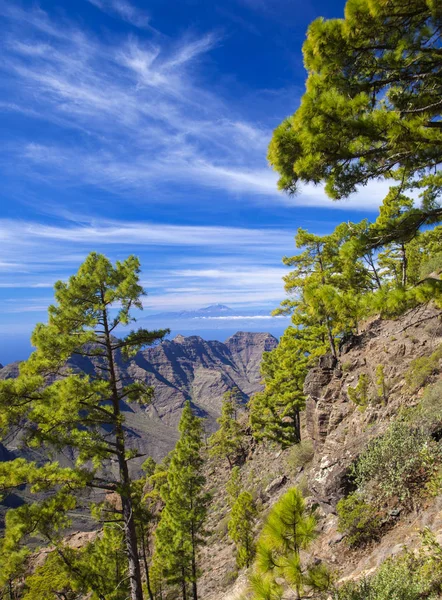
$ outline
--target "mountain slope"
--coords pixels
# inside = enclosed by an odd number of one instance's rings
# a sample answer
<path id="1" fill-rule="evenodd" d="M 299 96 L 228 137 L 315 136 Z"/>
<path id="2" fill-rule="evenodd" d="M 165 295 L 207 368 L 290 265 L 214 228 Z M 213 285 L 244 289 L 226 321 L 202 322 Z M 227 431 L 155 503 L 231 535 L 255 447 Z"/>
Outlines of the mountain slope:
<path id="1" fill-rule="evenodd" d="M 207 341 L 197 336 L 184 337 L 179 335 L 156 346 L 139 352 L 132 360 L 124 361 L 120 354 L 118 358 L 119 376 L 130 382 L 136 380 L 146 382 L 154 388 L 155 394 L 151 406 L 124 405 L 126 423 L 131 445 L 159 460 L 172 449 L 177 437 L 176 430 L 184 403 L 189 399 L 202 417 L 207 417 L 206 426 L 209 431 L 214 429 L 216 419 L 220 413 L 223 394 L 234 387 L 239 389 L 245 402 L 257 391 L 261 389 L 259 368 L 263 353 L 277 346 L 277 339 L 266 333 L 252 333 L 238 332 L 223 343 L 218 341 Z M 100 370 L 100 359 L 73 356 L 68 364 L 74 371 L 87 373 L 92 376 Z M 13 363 L 0 369 L 0 379 L 18 376 L 18 363 Z"/>
<path id="2" fill-rule="evenodd" d="M 395 320 L 371 319 L 364 324 L 359 333 L 341 345 L 338 364 L 330 354 L 320 358 L 317 365 L 311 369 L 305 381 L 306 409 L 302 415 L 302 439 L 313 444 L 313 453 L 303 460 L 294 447 L 282 451 L 270 443 L 257 444 L 249 438 L 247 460 L 240 470 L 242 483 L 256 498 L 261 511 L 254 530 L 257 536 L 270 507 L 292 486 L 299 486 L 308 496 L 308 504 L 316 506 L 319 519 L 319 535 L 309 552 L 311 560 L 324 561 L 333 572 L 338 583 L 373 573 L 384 560 L 401 552 L 404 544 L 414 551 L 421 546 L 420 532 L 427 526 L 434 534 L 438 542 L 442 543 L 442 492 L 440 488 L 432 494 L 416 500 L 411 509 L 402 508 L 391 512 L 391 521 L 381 529 L 379 539 L 356 548 L 350 548 L 344 533 L 338 531 L 337 502 L 352 490 L 351 467 L 373 438 L 383 434 L 401 412 L 420 403 L 425 387 L 413 391 L 407 383 L 407 377 L 416 359 L 430 356 L 442 343 L 442 311 L 430 305 L 411 310 Z M 213 533 L 202 553 L 203 575 L 200 582 L 201 596 L 206 600 L 238 600 L 245 591 L 247 584 L 247 571 L 236 571 L 234 547 L 227 532 L 229 506 L 225 489 L 230 473 L 227 462 L 211 460 L 206 467 L 210 489 L 218 501 L 210 507 L 208 529 Z M 362 411 L 349 397 L 348 386 L 355 386 L 361 374 L 369 375 L 369 403 Z M 388 393 L 381 401 L 377 395 L 376 370 L 382 364 Z M 442 385 L 442 359 L 429 374 L 423 386 Z M 442 421 L 435 432 L 435 439 L 442 443 Z M 442 399 L 438 398 L 436 406 L 442 412 Z"/>

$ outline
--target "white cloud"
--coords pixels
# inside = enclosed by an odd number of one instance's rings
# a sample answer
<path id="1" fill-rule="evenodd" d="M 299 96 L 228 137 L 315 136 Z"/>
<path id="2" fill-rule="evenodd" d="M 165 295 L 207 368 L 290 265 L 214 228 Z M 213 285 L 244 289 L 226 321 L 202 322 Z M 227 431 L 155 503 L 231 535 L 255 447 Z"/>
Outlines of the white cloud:
<path id="1" fill-rule="evenodd" d="M 0 288 L 13 291 L 27 288 L 35 290 L 52 288 L 56 280 L 65 279 L 73 273 L 91 249 L 104 253 L 114 260 L 135 252 L 142 260 L 142 285 L 149 291 L 144 303 L 146 309 L 157 312 L 169 309 L 198 308 L 219 302 L 234 306 L 260 307 L 267 305 L 269 309 L 278 305 L 284 295 L 282 277 L 288 272 L 284 266 L 275 267 L 283 254 L 289 253 L 294 249 L 292 232 L 278 229 L 251 229 L 230 227 L 161 225 L 157 223 L 102 221 L 96 223 L 63 221 L 56 226 L 26 221 L 20 222 L 0 219 L 0 238 L 3 242 L 4 254 L 0 268 Z M 20 303 L 6 302 L 4 313 L 41 313 L 44 319 L 44 302 L 31 296 L 28 301 L 21 299 Z"/>
<path id="2" fill-rule="evenodd" d="M 42 313 L 46 312 L 48 307 L 53 301 L 53 297 L 45 297 L 36 299 L 32 298 L 28 298 L 24 301 L 10 300 L 6 300 L 3 304 L 2 309 L 3 313 L 11 314 L 34 313 L 32 312 Z"/>
<path id="3" fill-rule="evenodd" d="M 91 4 L 103 11 L 108 13 L 115 14 L 124 20 L 133 25 L 140 28 L 148 28 L 150 20 L 148 14 L 142 11 L 126 0 L 86 0 Z"/>
<path id="4" fill-rule="evenodd" d="M 114 36 L 111 43 L 100 40 L 68 23 L 53 23 L 42 10 L 26 11 L 0 4 L 0 9 L 11 23 L 4 36 L 3 49 L 6 58 L 2 66 L 8 79 L 9 97 L 0 100 L 0 110 L 14 111 L 55 124 L 64 134 L 31 139 L 8 150 L 8 155 L 27 175 L 62 186 L 90 185 L 118 194 L 130 194 L 140 202 L 159 201 L 174 203 L 169 186 L 187 184 L 207 197 L 207 189 L 217 189 L 233 196 L 240 195 L 255 203 L 271 202 L 289 206 L 313 206 L 339 209 L 374 209 L 379 205 L 382 185 L 373 184 L 348 201 L 333 202 L 326 196 L 322 187 L 306 186 L 295 199 L 277 191 L 277 176 L 265 163 L 266 150 L 273 128 L 248 121 L 246 111 L 230 86 L 209 83 L 203 76 L 202 64 L 209 60 L 211 51 L 223 41 L 213 31 L 196 37 L 186 35 L 174 42 L 165 36 L 150 33 L 126 38 Z M 125 0 L 89 0 L 101 9 L 118 13 L 135 22 L 148 22 L 148 17 Z M 243 104 L 246 108 L 250 101 L 248 96 Z"/>
<path id="5" fill-rule="evenodd" d="M 236 316 L 219 316 L 199 317 L 195 317 L 195 320 L 199 320 L 208 321 L 212 320 L 215 321 L 234 321 L 245 320 L 243 321 L 251 320 L 255 321 L 264 320 L 283 319 L 286 320 L 287 317 L 283 316 L 261 315 L 246 315 L 240 316 L 234 315 Z"/>
<path id="6" fill-rule="evenodd" d="M 376 211 L 389 191 L 389 187 L 395 183 L 393 182 L 384 180 L 372 181 L 369 185 L 359 187 L 357 193 L 353 194 L 346 199 L 337 201 L 331 200 L 326 194 L 322 185 L 314 186 L 313 184 L 305 185 L 301 188 L 299 195 L 291 197 L 286 195 L 282 196 L 287 204 L 295 206 L 311 206 L 333 208 L 339 210 L 366 210 Z"/>
<path id="7" fill-rule="evenodd" d="M 19 254 L 41 242 L 46 248 L 51 241 L 66 243 L 71 254 L 73 244 L 105 246 L 119 245 L 128 246 L 173 246 L 217 248 L 247 248 L 252 249 L 269 247 L 281 249 L 291 244 L 292 233 L 284 230 L 276 229 L 253 229 L 218 226 L 195 226 L 160 224 L 156 223 L 114 221 L 102 219 L 98 223 L 89 222 L 74 225 L 65 221 L 61 226 L 52 226 L 35 222 L 0 219 L 0 236 L 8 245 L 7 253 L 15 247 Z"/>

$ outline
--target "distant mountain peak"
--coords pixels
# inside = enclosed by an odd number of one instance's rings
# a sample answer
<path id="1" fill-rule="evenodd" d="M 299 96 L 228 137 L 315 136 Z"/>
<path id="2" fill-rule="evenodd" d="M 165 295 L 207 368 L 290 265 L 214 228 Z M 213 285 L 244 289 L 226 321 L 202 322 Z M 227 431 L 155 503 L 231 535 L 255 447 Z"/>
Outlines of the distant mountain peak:
<path id="1" fill-rule="evenodd" d="M 199 309 L 200 312 L 209 312 L 213 311 L 228 312 L 233 312 L 231 308 L 225 305 L 217 303 L 217 304 L 210 305 L 206 307 Z"/>
<path id="2" fill-rule="evenodd" d="M 191 318 L 205 318 L 217 316 L 222 316 L 235 314 L 235 311 L 227 306 L 219 303 L 217 304 L 210 305 L 203 308 L 192 310 L 184 310 L 177 312 L 167 312 L 148 316 L 151 319 L 155 318 L 170 319 L 179 319 L 179 320 Z"/>

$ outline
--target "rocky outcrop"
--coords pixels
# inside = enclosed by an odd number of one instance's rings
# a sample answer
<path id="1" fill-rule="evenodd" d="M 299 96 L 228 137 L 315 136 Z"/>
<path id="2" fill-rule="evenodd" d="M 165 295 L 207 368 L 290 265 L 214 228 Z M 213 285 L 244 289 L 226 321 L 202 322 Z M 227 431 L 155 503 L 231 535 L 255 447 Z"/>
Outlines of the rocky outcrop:
<path id="1" fill-rule="evenodd" d="M 332 355 L 326 355 L 319 359 L 318 366 L 310 370 L 304 382 L 304 392 L 307 398 L 307 430 L 309 435 L 317 446 L 323 441 L 327 435 L 331 411 L 329 406 L 333 401 L 333 395 L 330 389 L 325 396 L 322 391 L 329 384 L 333 377 L 337 361 Z"/>
<path id="2" fill-rule="evenodd" d="M 411 311 L 396 321 L 382 321 L 378 318 L 367 322 L 359 334 L 340 346 L 339 364 L 330 354 L 321 358 L 317 366 L 310 371 L 305 381 L 306 405 L 306 426 L 315 448 L 315 457 L 311 477 L 310 487 L 325 510 L 332 511 L 340 498 L 349 491 L 348 472 L 349 468 L 370 439 L 382 432 L 401 407 L 415 403 L 417 399 L 404 385 L 404 376 L 413 359 L 431 354 L 442 342 L 441 311 L 433 307 L 420 307 Z M 368 406 L 361 411 L 349 398 L 348 386 L 355 387 L 362 373 L 369 378 Z M 382 364 L 388 394 L 385 399 L 379 397 L 376 385 L 376 368 Z"/>
<path id="3" fill-rule="evenodd" d="M 260 503 L 262 515 L 266 515 L 273 504 L 294 484 L 307 492 L 307 502 L 317 507 L 319 535 L 311 550 L 312 558 L 325 562 L 333 572 L 338 582 L 361 577 L 372 572 L 387 558 L 402 551 L 404 543 L 413 550 L 421 544 L 419 531 L 428 526 L 442 543 L 442 494 L 427 499 L 412 511 L 398 511 L 391 526 L 379 541 L 356 550 L 349 548 L 344 534 L 337 531 L 336 503 L 353 489 L 349 469 L 372 438 L 383 433 L 403 407 L 412 406 L 419 402 L 422 392 L 411 391 L 404 380 L 414 358 L 431 355 L 442 342 L 442 312 L 434 306 L 421 306 L 393 321 L 373 319 L 365 323 L 359 334 L 342 341 L 337 362 L 330 354 L 321 358 L 305 379 L 306 409 L 302 416 L 302 436 L 305 441 L 311 439 L 314 446 L 314 459 L 301 465 L 296 450 L 294 462 L 291 448 L 281 451 L 271 444 L 254 444 L 250 440 L 247 459 L 241 470 L 243 484 L 251 490 Z M 213 533 L 208 548 L 203 550 L 203 576 L 200 584 L 205 600 L 238 600 L 247 588 L 247 573 L 241 572 L 235 581 L 234 549 L 229 540 L 226 525 L 229 509 L 225 495 L 225 486 L 230 474 L 226 465 L 208 465 L 208 479 L 217 499 L 208 516 Z M 361 410 L 348 396 L 348 386 L 355 387 L 362 373 L 369 378 L 368 405 Z M 376 385 L 376 368 L 382 364 L 387 390 L 386 398 L 380 398 Z M 442 377 L 442 360 L 439 368 L 427 383 L 433 383 Z M 262 518 L 255 529 L 258 536 L 262 522 Z"/>
<path id="4" fill-rule="evenodd" d="M 19 367 L 20 363 L 21 362 L 17 361 L 4 366 L 0 365 L 0 379 L 8 379 L 17 377 L 19 373 Z"/>

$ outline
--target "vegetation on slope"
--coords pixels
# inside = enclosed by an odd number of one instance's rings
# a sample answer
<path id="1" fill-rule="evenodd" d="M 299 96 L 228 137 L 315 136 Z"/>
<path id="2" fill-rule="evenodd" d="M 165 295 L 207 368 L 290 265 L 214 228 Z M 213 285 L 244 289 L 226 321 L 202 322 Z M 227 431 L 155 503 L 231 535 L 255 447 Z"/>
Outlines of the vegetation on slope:
<path id="1" fill-rule="evenodd" d="M 304 380 L 318 358 L 328 352 L 336 365 L 342 345 L 358 332 L 360 321 L 374 314 L 394 318 L 411 308 L 431 301 L 441 306 L 442 209 L 439 202 L 442 185 L 441 65 L 442 7 L 437 0 L 348 0 L 344 19 L 317 20 L 310 26 L 303 51 L 309 79 L 299 109 L 275 130 L 268 158 L 280 175 L 280 187 L 294 194 L 301 183 L 324 184 L 331 198 L 343 198 L 377 177 L 392 183 L 374 222 L 342 223 L 329 235 L 319 236 L 300 228 L 296 236 L 297 255 L 283 259 L 291 270 L 284 279 L 288 297 L 276 312 L 290 314 L 292 321 L 276 349 L 264 357 L 262 368 L 265 389 L 250 402 L 250 425 L 255 438 L 288 447 L 301 442 L 301 411 L 305 408 Z M 139 263 L 133 256 L 113 266 L 105 257 L 92 253 L 68 283 L 56 283 L 56 304 L 49 308 L 48 325 L 38 325 L 32 339 L 36 352 L 22 365 L 19 378 L 0 383 L 0 425 L 4 436 L 15 427 L 22 427 L 24 443 L 50 451 L 73 451 L 77 464 L 69 469 L 50 461 L 39 464 L 22 459 L 0 463 L 0 491 L 7 492 L 24 485 L 39 495 L 34 502 L 9 511 L 1 544 L 0 577 L 4 598 L 80 598 L 148 600 L 199 599 L 200 548 L 206 543 L 206 520 L 210 499 L 202 469 L 206 454 L 201 423 L 188 404 L 183 411 L 178 445 L 162 464 L 146 463 L 145 477 L 133 482 L 127 465 L 134 455 L 127 449 L 121 400 L 147 403 L 152 391 L 139 384 L 121 381 L 116 370 L 116 351 L 128 354 L 163 338 L 166 332 L 134 331 L 121 340 L 112 336 L 116 328 L 132 321 L 132 307 L 140 308 Z M 238 487 L 238 470 L 245 457 L 242 428 L 236 418 L 236 399 L 225 398 L 218 432 L 210 438 L 211 457 L 227 462 L 232 471 L 230 511 L 228 531 L 235 544 L 238 568 L 250 568 L 250 597 L 259 600 L 280 600 L 290 588 L 298 599 L 332 590 L 337 600 L 435 598 L 440 592 L 441 548 L 427 531 L 421 555 L 408 553 L 384 563 L 377 574 L 334 591 L 330 569 L 305 557 L 317 533 L 317 517 L 296 487 L 276 502 L 255 542 L 257 509 L 252 494 Z M 407 510 L 424 496 L 439 493 L 442 458 L 436 430 L 441 425 L 440 396 L 431 387 L 414 413 L 403 416 L 364 449 L 353 468 L 354 491 L 338 504 L 340 525 L 351 545 L 365 544 L 382 534 L 392 509 Z M 99 525 L 95 538 L 77 548 L 65 538 L 71 515 L 91 489 L 107 496 L 88 504 Z M 374 398 L 369 395 L 371 382 L 364 373 L 348 391 L 349 398 L 363 411 L 371 401 L 387 403 L 389 392 L 382 365 L 377 365 Z M 412 364 L 406 380 L 410 392 L 417 393 L 440 368 L 440 350 Z M 101 358 L 101 374 L 93 379 L 66 371 L 65 362 L 73 353 Z M 36 564 L 33 549 L 40 545 L 47 548 L 42 564 Z M 108 467 L 109 459 L 116 464 L 116 476 Z"/>

